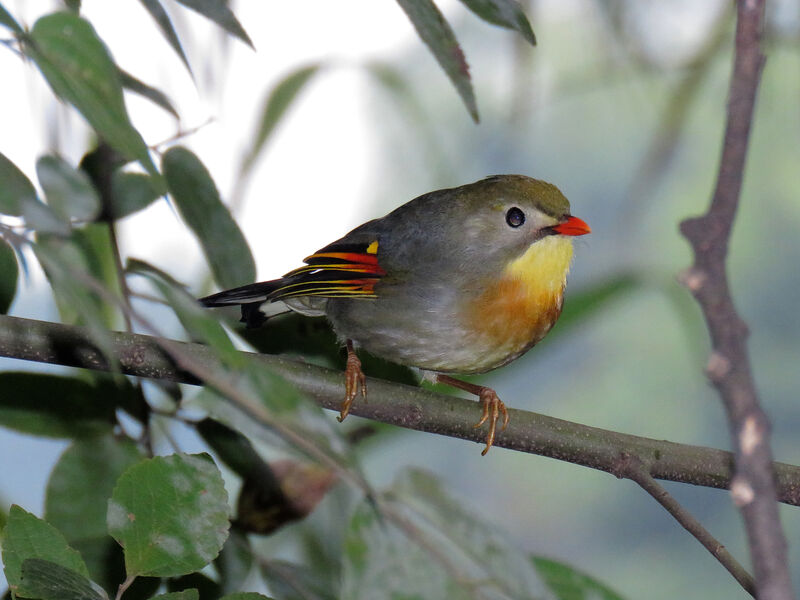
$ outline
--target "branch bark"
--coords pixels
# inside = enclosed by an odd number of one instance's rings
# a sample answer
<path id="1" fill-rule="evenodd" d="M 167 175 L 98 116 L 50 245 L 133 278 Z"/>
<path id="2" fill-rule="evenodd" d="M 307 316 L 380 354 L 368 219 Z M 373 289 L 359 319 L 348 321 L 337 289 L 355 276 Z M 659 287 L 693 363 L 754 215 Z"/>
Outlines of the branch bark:
<path id="1" fill-rule="evenodd" d="M 495 446 L 549 457 L 615 474 L 621 456 L 635 456 L 653 478 L 723 489 L 730 486 L 733 458 L 731 453 L 720 450 L 634 436 L 582 425 L 522 410 L 509 409 L 511 420 L 507 429 L 498 436 Z M 119 332 L 111 333 L 115 364 L 109 364 L 85 328 L 0 315 L 0 356 L 105 371 L 115 368 L 126 374 L 199 385 L 202 381 L 177 365 L 162 348 L 163 341 L 151 336 Z M 350 413 L 366 418 L 417 430 L 484 443 L 484 433 L 472 427 L 481 410 L 478 402 L 436 393 L 420 388 L 368 378 L 369 403 L 356 402 Z M 344 392 L 344 378 L 340 372 L 272 355 L 245 353 L 249 358 L 274 370 L 325 408 L 338 412 Z M 773 466 L 780 501 L 800 507 L 800 467 L 776 462 Z M 214 350 L 206 345 L 170 341 L 198 365 L 206 365 L 210 371 L 219 365 Z"/>
<path id="2" fill-rule="evenodd" d="M 717 182 L 711 204 L 705 215 L 682 222 L 681 230 L 692 246 L 695 257 L 693 266 L 682 275 L 682 281 L 695 296 L 702 309 L 711 338 L 712 351 L 706 370 L 710 379 L 718 391 L 726 409 L 734 449 L 735 473 L 731 486 L 732 497 L 743 515 L 755 574 L 757 597 L 764 600 L 794 598 L 787 561 L 786 542 L 780 523 L 776 501 L 776 490 L 770 445 L 770 424 L 760 404 L 751 372 L 746 343 L 747 327 L 736 311 L 730 292 L 725 265 L 730 235 L 738 206 L 755 101 L 764 59 L 759 45 L 764 23 L 764 0 L 738 0 L 738 7 L 734 64 L 729 93 L 727 121 Z"/>

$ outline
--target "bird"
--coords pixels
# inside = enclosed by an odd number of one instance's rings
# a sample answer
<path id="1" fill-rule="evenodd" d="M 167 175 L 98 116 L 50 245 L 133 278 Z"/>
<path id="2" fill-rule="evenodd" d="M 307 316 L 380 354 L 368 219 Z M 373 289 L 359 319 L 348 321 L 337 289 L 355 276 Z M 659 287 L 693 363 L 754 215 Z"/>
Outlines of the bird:
<path id="1" fill-rule="evenodd" d="M 570 203 L 555 185 L 523 175 L 493 175 L 470 184 L 430 192 L 413 199 L 380 218 L 370 220 L 304 259 L 304 265 L 274 280 L 255 283 L 215 293 L 199 300 L 207 308 L 241 304 L 242 320 L 249 326 L 260 326 L 267 318 L 259 307 L 266 303 L 282 303 L 286 309 L 311 317 L 326 317 L 346 350 L 345 393 L 338 420 L 345 420 L 358 394 L 367 397 L 366 381 L 356 347 L 395 363 L 420 369 L 429 379 L 476 395 L 483 408 L 476 429 L 489 422 L 483 455 L 494 445 L 500 418 L 503 432 L 509 421 L 509 412 L 494 389 L 452 376 L 480 374 L 502 367 L 526 353 L 550 331 L 562 312 L 565 287 L 573 256 L 573 238 L 592 232 L 586 222 L 570 214 Z"/>

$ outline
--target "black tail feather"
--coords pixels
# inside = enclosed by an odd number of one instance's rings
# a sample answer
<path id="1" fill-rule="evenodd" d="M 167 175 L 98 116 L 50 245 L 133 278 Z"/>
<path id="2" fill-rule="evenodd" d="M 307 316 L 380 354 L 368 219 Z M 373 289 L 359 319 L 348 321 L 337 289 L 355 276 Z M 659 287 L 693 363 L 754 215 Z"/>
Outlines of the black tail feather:
<path id="1" fill-rule="evenodd" d="M 282 285 L 282 279 L 268 281 L 255 283 L 219 292 L 200 299 L 199 302 L 208 307 L 215 307 L 231 305 L 254 303 L 260 303 L 267 300 L 268 295 Z"/>

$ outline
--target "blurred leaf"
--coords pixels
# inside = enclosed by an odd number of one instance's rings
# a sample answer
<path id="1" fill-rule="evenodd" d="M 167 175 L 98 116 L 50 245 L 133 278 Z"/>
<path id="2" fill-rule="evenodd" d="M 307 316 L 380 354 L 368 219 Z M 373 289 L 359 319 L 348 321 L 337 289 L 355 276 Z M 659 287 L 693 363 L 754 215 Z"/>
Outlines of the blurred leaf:
<path id="1" fill-rule="evenodd" d="M 175 312 L 183 326 L 192 337 L 214 348 L 219 354 L 224 363 L 235 366 L 241 366 L 245 359 L 234 346 L 224 329 L 208 310 L 203 307 L 170 277 L 161 271 L 143 261 L 135 259 L 128 259 L 127 272 L 143 275 L 153 282 L 163 297 Z"/>
<path id="2" fill-rule="evenodd" d="M 145 8 L 156 22 L 162 33 L 167 41 L 180 58 L 186 67 L 188 72 L 193 76 L 190 65 L 181 45 L 180 41 L 168 15 L 159 0 L 140 0 Z"/>
<path id="3" fill-rule="evenodd" d="M 567 328 L 593 316 L 596 312 L 606 306 L 609 302 L 640 288 L 642 284 L 641 280 L 634 274 L 617 274 L 609 277 L 588 287 L 573 293 L 567 292 L 563 311 L 558 321 L 559 325 L 551 332 L 550 337 L 555 333 L 563 333 Z"/>
<path id="4" fill-rule="evenodd" d="M 508 536 L 498 531 L 494 525 L 486 522 L 478 515 L 465 510 L 462 503 L 447 495 L 438 480 L 431 474 L 419 469 L 407 469 L 399 475 L 388 495 L 392 499 L 399 499 L 403 508 L 412 511 L 410 516 L 417 524 L 418 531 L 424 536 L 437 531 L 447 542 L 440 546 L 440 551 L 474 579 L 480 581 L 486 589 L 496 590 L 504 598 L 518 600 L 542 597 L 542 582 L 536 571 L 526 559 L 523 552 L 509 543 Z M 435 538 L 431 537 L 426 542 L 435 546 Z"/>
<path id="5" fill-rule="evenodd" d="M 71 569 L 50 561 L 37 558 L 28 558 L 22 563 L 20 587 L 26 597 L 42 600 L 108 600 L 107 594 L 100 588 L 86 577 Z"/>
<path id="6" fill-rule="evenodd" d="M 207 454 L 194 455 L 177 454 L 165 457 L 157 457 L 142 461 L 130 468 L 119 478 L 108 506 L 108 524 L 110 533 L 124 548 L 127 575 L 180 576 L 201 569 L 217 556 L 228 534 L 229 526 L 227 496 L 219 470 Z"/>
<path id="7" fill-rule="evenodd" d="M 104 436 L 74 441 L 63 453 L 56 464 L 48 481 L 45 498 L 45 519 L 59 529 L 70 543 L 82 540 L 107 536 L 107 506 L 117 480 L 127 468 L 141 460 L 142 456 L 135 444 L 126 438 L 119 438 L 109 434 Z"/>
<path id="8" fill-rule="evenodd" d="M 69 224 L 57 216 L 51 208 L 40 201 L 32 184 L 22 171 L 0 152 L 0 213 L 15 216 L 22 216 L 25 220 L 27 226 L 37 231 L 52 233 L 60 235 L 68 235 L 70 231 Z"/>
<path id="9" fill-rule="evenodd" d="M 32 183 L 22 171 L 4 155 L 0 152 L 0 213 L 15 216 L 22 216 L 25 204 L 38 202 L 36 191 Z"/>
<path id="10" fill-rule="evenodd" d="M 0 396 L 0 425 L 20 432 L 54 438 L 85 437 L 109 432 L 115 420 L 115 407 L 113 402 L 98 392 L 97 388 L 82 380 L 50 374 L 25 372 L 2 372 L 0 376 L 0 388 L 3 392 Z"/>
<path id="11" fill-rule="evenodd" d="M 214 564 L 220 578 L 220 582 L 223 592 L 238 591 L 248 576 L 254 562 L 253 552 L 247 535 L 232 527 L 230 534 Z"/>
<path id="12" fill-rule="evenodd" d="M 198 590 L 194 589 L 189 589 L 191 590 L 187 590 L 176 592 L 172 592 L 158 595 L 152 598 L 152 600 L 199 600 L 200 598 Z"/>
<path id="13" fill-rule="evenodd" d="M 452 30 L 435 4 L 430 0 L 397 0 L 401 7 L 406 13 L 423 41 L 429 48 L 457 90 L 476 124 L 479 120 L 476 101 L 472 87 L 469 72 L 469 68 L 462 50 Z"/>
<path id="14" fill-rule="evenodd" d="M 542 557 L 531 556 L 530 560 L 557 600 L 623 600 L 622 596 L 618 595 L 603 584 L 566 564 Z"/>
<path id="15" fill-rule="evenodd" d="M 4 25 L 13 31 L 17 33 L 23 33 L 23 29 L 18 23 L 4 7 L 1 3 L 0 5 L 0 24 Z"/>
<path id="16" fill-rule="evenodd" d="M 92 223 L 82 228 L 74 230 L 72 234 L 72 243 L 80 254 L 87 273 L 118 298 L 122 297 L 118 272 L 110 229 L 106 223 Z M 116 304 L 105 300 L 97 295 L 92 296 L 96 311 L 96 316 L 106 329 L 116 329 L 122 322 L 122 317 L 120 309 Z M 69 313 L 67 307 L 59 305 L 62 316 Z"/>
<path id="17" fill-rule="evenodd" d="M 108 270 L 106 262 L 111 260 L 110 255 L 95 254 L 98 248 L 92 244 L 102 245 L 101 234 L 97 233 L 96 228 L 103 228 L 101 224 L 92 224 L 85 232 L 74 231 L 72 240 L 41 236 L 37 243 L 33 245 L 34 252 L 51 284 L 63 321 L 86 326 L 99 349 L 107 356 L 113 356 L 109 326 L 113 324 L 113 308 L 91 287 L 90 280 L 113 287 L 108 292 L 116 295 L 118 288 L 116 279 L 112 277 L 106 278 Z M 109 361 L 109 365 L 114 365 L 115 361 Z"/>
<path id="18" fill-rule="evenodd" d="M 148 99 L 171 114 L 177 119 L 181 119 L 169 98 L 162 91 L 143 82 L 127 72 L 119 68 L 120 79 L 123 87 Z"/>
<path id="19" fill-rule="evenodd" d="M 42 266 L 51 285 L 64 321 L 85 326 L 97 348 L 106 357 L 109 368 L 116 369 L 116 362 L 108 357 L 113 357 L 113 347 L 111 335 L 104 320 L 104 304 L 95 292 L 88 288 L 88 282 L 84 280 L 90 277 L 85 255 L 78 245 L 70 241 L 51 237 L 42 237 L 33 247 L 34 253 Z"/>
<path id="20" fill-rule="evenodd" d="M 272 600 L 272 599 L 259 593 L 249 592 L 239 592 L 226 595 L 219 600 Z"/>
<path id="21" fill-rule="evenodd" d="M 199 159 L 188 149 L 179 146 L 171 148 L 163 157 L 162 166 L 169 190 L 183 219 L 197 237 L 212 270 L 216 282 L 223 288 L 230 288 L 253 282 L 255 278 L 255 263 L 244 236 L 225 205 L 221 201 L 218 191 L 208 171 Z"/>
<path id="22" fill-rule="evenodd" d="M 200 600 L 217 600 L 223 593 L 221 589 L 220 584 L 213 580 L 203 573 L 196 572 L 176 578 L 171 578 L 167 580 L 167 592 L 195 591 Z"/>
<path id="23" fill-rule="evenodd" d="M 19 595 L 25 597 L 24 590 L 20 589 L 23 562 L 29 559 L 36 558 L 50 561 L 74 571 L 87 578 L 89 573 L 79 554 L 69 546 L 63 536 L 52 526 L 16 505 L 12 505 L 4 533 L 2 548 L 2 557 L 5 575 L 10 587 Z"/>
<path id="24" fill-rule="evenodd" d="M 536 38 L 522 7 L 516 0 L 461 0 L 470 10 L 489 23 L 517 31 L 532 45 L 536 46 Z"/>
<path id="25" fill-rule="evenodd" d="M 313 570 L 305 566 L 276 560 L 262 561 L 261 567 L 264 577 L 269 585 L 270 591 L 282 600 L 336 600 L 343 597 L 336 594 L 336 590 L 332 588 L 331 583 L 323 579 Z M 400 599 L 406 596 L 399 596 Z"/>
<path id="26" fill-rule="evenodd" d="M 158 183 L 151 177 L 143 173 L 116 171 L 112 177 L 112 196 L 111 215 L 114 220 L 121 219 L 147 207 L 162 195 Z"/>
<path id="27" fill-rule="evenodd" d="M 180 3 L 204 16 L 218 25 L 229 33 L 237 37 L 253 49 L 253 44 L 245 31 L 228 6 L 228 3 L 224 0 L 176 0 Z"/>
<path id="28" fill-rule="evenodd" d="M 463 600 L 474 598 L 473 594 L 455 579 L 446 569 L 418 544 L 413 542 L 393 525 L 379 517 L 374 507 L 364 502 L 356 509 L 351 519 L 344 547 L 341 597 L 350 600 L 393 600 L 397 598 L 443 598 Z"/>
<path id="29" fill-rule="evenodd" d="M 244 160 L 240 170 L 240 176 L 246 175 L 250 170 L 260 154 L 275 128 L 293 102 L 309 81 L 322 68 L 318 63 L 297 69 L 289 74 L 271 89 L 262 109 L 259 128 L 250 150 Z"/>
<path id="30" fill-rule="evenodd" d="M 86 174 L 74 168 L 61 158 L 56 156 L 49 155 L 40 157 L 37 161 L 36 168 L 40 184 L 45 193 L 49 206 L 63 219 L 68 221 L 72 218 L 82 221 L 89 221 L 95 218 L 100 212 L 100 200 L 94 187 Z"/>
<path id="31" fill-rule="evenodd" d="M 34 60 L 55 94 L 73 104 L 103 139 L 124 155 L 139 160 L 146 170 L 154 176 L 159 175 L 150 157 L 144 140 L 131 123 L 125 105 L 118 70 L 106 48 L 90 23 L 71 12 L 60 12 L 44 16 L 37 20 L 23 47 L 25 54 Z"/>
<path id="32" fill-rule="evenodd" d="M 196 425 L 197 432 L 225 465 L 242 478 L 253 476 L 263 476 L 274 479 L 268 465 L 261 457 L 247 438 L 237 431 L 211 418 L 205 418 Z"/>
<path id="33" fill-rule="evenodd" d="M 0 314 L 6 314 L 11 306 L 15 297 L 17 289 L 19 270 L 15 251 L 4 239 L 0 238 Z"/>
<path id="34" fill-rule="evenodd" d="M 106 531 L 102 537 L 94 538 L 85 538 L 79 541 L 71 541 L 71 546 L 79 551 L 88 568 L 91 579 L 105 590 L 113 594 L 117 592 L 119 585 L 126 579 L 123 550 L 120 546 Z M 161 578 L 137 577 L 132 584 L 125 592 L 124 596 L 125 600 L 143 600 L 150 599 L 161 585 Z"/>
<path id="35" fill-rule="evenodd" d="M 236 505 L 236 526 L 244 531 L 267 535 L 290 523 L 307 517 L 325 497 L 337 480 L 336 475 L 330 468 L 311 463 L 290 459 L 285 459 L 269 463 L 270 476 L 266 479 L 255 473 L 244 479 Z"/>

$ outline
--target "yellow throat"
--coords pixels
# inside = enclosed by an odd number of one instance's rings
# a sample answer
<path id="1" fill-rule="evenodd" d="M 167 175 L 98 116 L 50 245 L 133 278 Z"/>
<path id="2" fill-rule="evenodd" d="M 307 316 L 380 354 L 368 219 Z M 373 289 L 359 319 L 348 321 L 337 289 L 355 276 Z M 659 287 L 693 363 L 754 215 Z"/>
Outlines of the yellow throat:
<path id="1" fill-rule="evenodd" d="M 560 315 L 563 297 L 563 292 L 573 253 L 572 240 L 562 236 L 551 236 L 543 239 L 531 245 L 523 254 L 508 265 L 495 285 L 483 290 L 470 304 L 466 315 L 469 326 L 479 337 L 473 341 L 477 353 L 482 357 L 471 372 L 482 372 L 505 364 L 526 351 L 545 336 Z"/>

